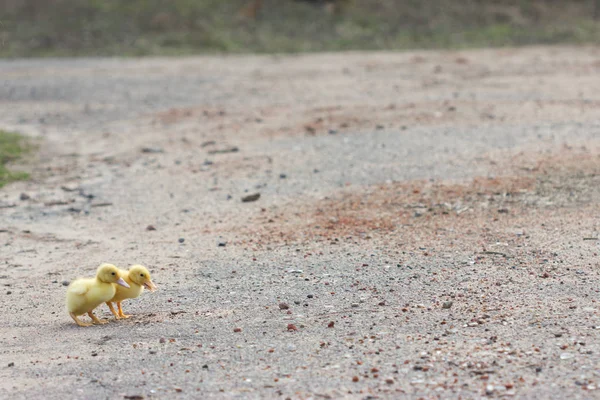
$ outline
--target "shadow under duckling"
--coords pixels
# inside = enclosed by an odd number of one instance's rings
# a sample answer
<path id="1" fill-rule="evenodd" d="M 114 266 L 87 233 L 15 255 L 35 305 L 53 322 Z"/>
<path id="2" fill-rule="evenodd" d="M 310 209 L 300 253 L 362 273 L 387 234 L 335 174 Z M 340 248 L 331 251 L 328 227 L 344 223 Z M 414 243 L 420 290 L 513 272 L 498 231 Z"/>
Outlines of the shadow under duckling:
<path id="1" fill-rule="evenodd" d="M 130 267 L 129 271 L 119 270 L 120 274 L 129 286 L 128 288 L 120 287 L 116 287 L 116 292 L 112 299 L 106 302 L 115 319 L 128 318 L 131 316 L 123 313 L 121 302 L 126 299 L 137 298 L 142 293 L 145 287 L 152 292 L 153 292 L 157 289 L 151 279 L 149 271 L 143 265 L 134 265 Z M 114 310 L 113 302 L 117 302 L 118 312 Z"/>
<path id="2" fill-rule="evenodd" d="M 78 325 L 84 327 L 90 326 L 93 324 L 103 324 L 108 322 L 108 320 L 100 320 L 93 314 L 93 310 L 101 304 L 113 298 L 116 292 L 116 285 L 120 285 L 119 287 L 129 288 L 128 284 L 123 278 L 118 268 L 111 264 L 101 264 L 98 269 L 95 278 L 84 278 L 75 280 L 68 286 L 66 296 L 66 304 L 69 314 Z M 86 312 L 94 323 L 87 323 L 79 320 L 78 316 L 85 314 Z"/>

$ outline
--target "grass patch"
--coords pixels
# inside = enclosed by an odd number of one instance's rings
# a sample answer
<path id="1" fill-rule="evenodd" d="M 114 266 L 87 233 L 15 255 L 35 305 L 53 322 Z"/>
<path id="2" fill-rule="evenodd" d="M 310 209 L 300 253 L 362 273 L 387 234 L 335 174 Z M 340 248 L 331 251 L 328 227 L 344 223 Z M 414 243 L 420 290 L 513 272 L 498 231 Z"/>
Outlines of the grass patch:
<path id="1" fill-rule="evenodd" d="M 326 5 L 327 1 L 263 0 L 261 7 L 249 16 L 244 11 L 253 0 L 1 0 L 0 5 L 0 57 L 55 56 L 108 56 L 175 55 L 209 53 L 277 53 L 350 50 L 398 50 L 420 48 L 457 48 L 543 44 L 573 44 L 596 43 L 600 42 L 600 0 L 444 0 L 434 1 L 412 0 L 336 0 L 344 5 L 333 13 Z"/>
<path id="2" fill-rule="evenodd" d="M 14 181 L 25 180 L 29 178 L 29 174 L 25 172 L 8 170 L 7 164 L 15 161 L 31 150 L 31 145 L 27 139 L 19 134 L 0 130 L 0 188 L 9 183 Z"/>

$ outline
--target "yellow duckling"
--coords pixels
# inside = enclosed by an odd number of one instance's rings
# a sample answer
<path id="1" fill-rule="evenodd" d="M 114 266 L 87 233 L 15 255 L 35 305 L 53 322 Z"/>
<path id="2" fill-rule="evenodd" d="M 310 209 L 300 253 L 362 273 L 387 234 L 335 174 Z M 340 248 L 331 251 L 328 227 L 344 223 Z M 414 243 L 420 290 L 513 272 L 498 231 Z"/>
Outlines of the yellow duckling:
<path id="1" fill-rule="evenodd" d="M 129 271 L 119 270 L 120 273 L 123 278 L 129 285 L 127 288 L 117 287 L 115 295 L 111 300 L 106 302 L 112 313 L 116 319 L 129 318 L 130 316 L 123 313 L 121 302 L 126 299 L 137 298 L 143 291 L 145 287 L 152 292 L 156 290 L 156 287 L 152 281 L 149 271 L 143 265 L 134 265 L 130 267 Z M 111 303 L 116 301 L 118 309 L 118 314 Z"/>
<path id="2" fill-rule="evenodd" d="M 72 282 L 67 288 L 66 303 L 69 314 L 78 325 L 86 327 L 93 324 L 80 321 L 77 317 L 87 313 L 94 323 L 99 324 L 103 324 L 109 322 L 106 320 L 100 320 L 92 312 L 96 307 L 112 298 L 116 292 L 116 284 L 126 288 L 130 287 L 121 276 L 119 269 L 115 266 L 111 264 L 103 264 L 98 268 L 96 278 L 78 279 Z"/>

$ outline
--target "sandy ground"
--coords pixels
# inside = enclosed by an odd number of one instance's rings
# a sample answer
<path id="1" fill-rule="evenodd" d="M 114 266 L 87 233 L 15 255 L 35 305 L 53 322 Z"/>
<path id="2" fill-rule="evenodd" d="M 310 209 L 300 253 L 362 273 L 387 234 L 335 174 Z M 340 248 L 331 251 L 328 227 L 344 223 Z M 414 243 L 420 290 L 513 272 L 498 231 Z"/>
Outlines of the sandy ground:
<path id="1" fill-rule="evenodd" d="M 376 53 L 123 60 L 106 59 L 1 61 L 0 66 L 0 126 L 38 137 L 40 151 L 32 166 L 33 180 L 14 184 L 0 190 L 0 313 L 0 397 L 13 399 L 270 398 L 310 399 L 447 398 L 599 398 L 600 390 L 599 256 L 600 248 L 600 59 L 599 48 L 532 48 L 452 52 Z M 88 328 L 76 327 L 64 309 L 65 284 L 78 276 L 91 276 L 100 262 L 147 264 L 160 290 L 124 304 L 132 319 Z M 259 200 L 243 203 L 241 198 L 260 192 Z M 109 317 L 108 308 L 100 307 L 98 315 Z"/>

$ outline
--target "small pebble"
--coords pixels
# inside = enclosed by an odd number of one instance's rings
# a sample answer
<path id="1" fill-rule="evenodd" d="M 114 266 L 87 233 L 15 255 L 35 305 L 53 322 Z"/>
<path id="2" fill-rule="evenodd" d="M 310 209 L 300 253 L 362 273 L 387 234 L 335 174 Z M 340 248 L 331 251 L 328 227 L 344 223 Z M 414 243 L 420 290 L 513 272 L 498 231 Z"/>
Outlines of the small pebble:
<path id="1" fill-rule="evenodd" d="M 286 303 L 280 303 L 279 306 L 280 309 L 283 310 L 287 310 L 289 309 L 289 305 Z"/>
<path id="2" fill-rule="evenodd" d="M 315 297 L 311 294 L 307 295 L 307 298 L 311 298 Z"/>
<path id="3" fill-rule="evenodd" d="M 242 331 L 242 329 L 240 328 L 234 328 L 233 332 L 234 331 L 236 333 L 238 333 Z"/>
<path id="4" fill-rule="evenodd" d="M 178 239 L 179 243 L 184 243 L 185 241 L 185 239 L 184 238 L 180 238 Z"/>
<path id="5" fill-rule="evenodd" d="M 8 367 L 14 367 L 15 366 L 14 362 L 10 362 L 9 364 L 8 362 Z"/>
<path id="6" fill-rule="evenodd" d="M 226 247 L 227 243 L 226 241 L 219 241 L 218 243 L 218 247 Z"/>
<path id="7" fill-rule="evenodd" d="M 452 301 L 447 301 L 443 303 L 442 308 L 445 309 L 450 309 L 452 307 L 453 303 Z"/>
<path id="8" fill-rule="evenodd" d="M 64 286 L 68 286 L 70 282 L 65 280 L 66 281 L 62 281 L 62 285 Z"/>
<path id="9" fill-rule="evenodd" d="M 20 196 L 20 200 L 22 201 L 29 200 L 30 198 L 30 196 L 26 193 L 21 193 Z"/>
<path id="10" fill-rule="evenodd" d="M 252 202 L 256 201 L 260 198 L 261 194 L 260 193 L 257 193 L 253 194 L 242 197 L 241 201 L 244 202 Z"/>
<path id="11" fill-rule="evenodd" d="M 159 343 L 165 343 L 166 341 L 166 339 L 164 338 L 160 338 L 159 341 Z"/>
<path id="12" fill-rule="evenodd" d="M 152 225 L 148 225 L 146 228 L 147 231 L 154 231 L 157 229 Z"/>
<path id="13" fill-rule="evenodd" d="M 162 148 L 158 147 L 144 147 L 140 150 L 144 153 L 163 153 L 164 151 Z"/>
<path id="14" fill-rule="evenodd" d="M 330 322 L 329 322 L 327 327 L 330 328 L 334 328 L 335 323 L 336 322 L 332 321 Z"/>

